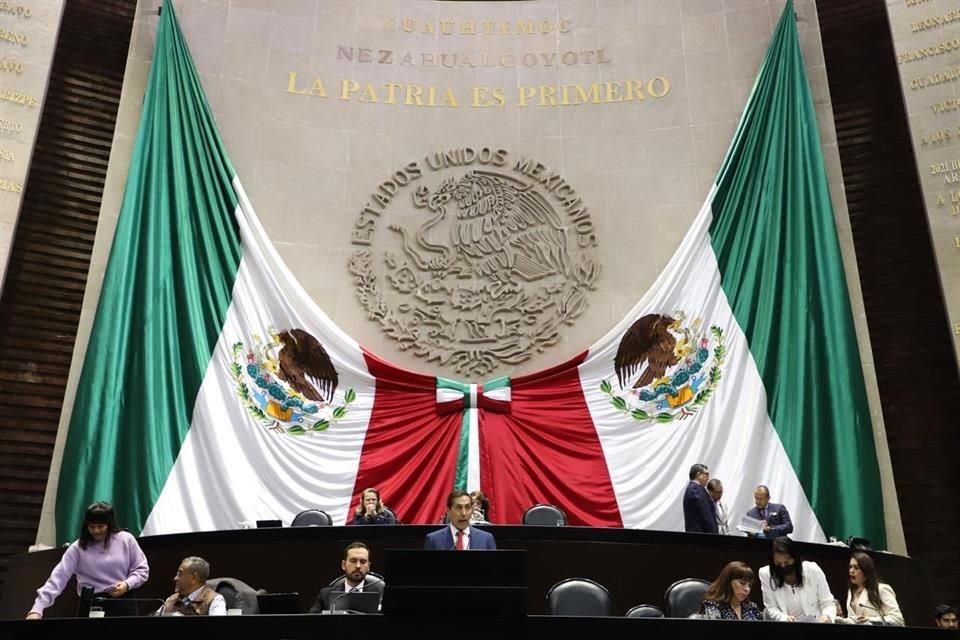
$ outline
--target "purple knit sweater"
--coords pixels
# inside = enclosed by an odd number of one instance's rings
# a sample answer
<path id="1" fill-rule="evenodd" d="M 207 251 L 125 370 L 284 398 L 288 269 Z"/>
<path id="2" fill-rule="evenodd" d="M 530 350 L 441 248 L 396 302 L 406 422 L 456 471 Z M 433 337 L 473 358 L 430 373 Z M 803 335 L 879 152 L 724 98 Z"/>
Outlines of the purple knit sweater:
<path id="1" fill-rule="evenodd" d="M 123 531 L 112 534 L 108 546 L 91 541 L 85 550 L 81 548 L 78 541 L 73 542 L 68 548 L 46 582 L 37 592 L 37 597 L 30 612 L 42 614 L 62 592 L 72 576 L 76 574 L 78 592 L 85 586 L 93 587 L 95 593 L 106 591 L 121 581 L 126 581 L 130 590 L 140 587 L 149 577 L 149 567 L 145 556 L 138 544 L 135 537 Z"/>

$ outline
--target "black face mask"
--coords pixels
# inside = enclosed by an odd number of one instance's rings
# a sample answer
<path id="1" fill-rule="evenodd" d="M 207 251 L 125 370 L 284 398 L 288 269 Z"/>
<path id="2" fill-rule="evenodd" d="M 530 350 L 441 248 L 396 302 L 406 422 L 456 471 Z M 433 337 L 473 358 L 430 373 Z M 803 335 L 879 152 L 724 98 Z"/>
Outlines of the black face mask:
<path id="1" fill-rule="evenodd" d="M 792 565 L 784 566 L 774 565 L 773 567 L 775 572 L 780 578 L 784 578 L 789 577 L 794 575 L 796 571 L 796 566 Z"/>

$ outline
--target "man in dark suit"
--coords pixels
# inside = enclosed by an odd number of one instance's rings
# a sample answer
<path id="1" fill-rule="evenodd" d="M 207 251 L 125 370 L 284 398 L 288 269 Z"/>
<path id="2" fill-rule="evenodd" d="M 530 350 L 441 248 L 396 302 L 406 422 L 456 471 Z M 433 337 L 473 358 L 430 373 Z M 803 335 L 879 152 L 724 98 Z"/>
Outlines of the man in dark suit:
<path id="1" fill-rule="evenodd" d="M 456 489 L 447 496 L 447 525 L 443 528 L 426 535 L 424 543 L 424 549 L 433 550 L 496 550 L 495 537 L 490 533 L 471 526 L 471 519 L 473 512 L 473 502 L 468 492 Z"/>
<path id="2" fill-rule="evenodd" d="M 770 493 L 768 487 L 761 485 L 756 487 L 754 494 L 755 502 L 755 507 L 748 511 L 746 515 L 761 521 L 764 532 L 758 536 L 772 539 L 792 533 L 794 528 L 789 513 L 784 505 L 770 502 Z"/>
<path id="3" fill-rule="evenodd" d="M 684 495 L 683 504 L 685 531 L 718 534 L 718 526 L 714 503 L 705 487 L 709 479 L 709 472 L 707 466 L 702 464 L 694 464 L 691 468 L 689 474 L 690 481 Z"/>
<path id="4" fill-rule="evenodd" d="M 354 542 L 346 546 L 341 564 L 343 575 L 321 590 L 314 605 L 308 612 L 313 613 L 320 613 L 325 610 L 329 610 L 338 597 L 346 593 L 370 591 L 378 593 L 382 599 L 385 584 L 382 578 L 368 575 L 371 566 L 369 548 L 363 542 Z"/>

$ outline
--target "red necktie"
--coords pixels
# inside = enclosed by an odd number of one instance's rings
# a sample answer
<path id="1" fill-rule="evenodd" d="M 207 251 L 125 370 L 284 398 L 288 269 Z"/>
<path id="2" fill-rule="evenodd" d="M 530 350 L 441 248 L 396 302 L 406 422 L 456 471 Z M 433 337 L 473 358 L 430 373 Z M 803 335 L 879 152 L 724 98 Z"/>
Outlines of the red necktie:
<path id="1" fill-rule="evenodd" d="M 458 550 L 464 550 L 463 534 L 463 530 L 457 530 L 456 534 L 456 538 L 455 549 Z"/>

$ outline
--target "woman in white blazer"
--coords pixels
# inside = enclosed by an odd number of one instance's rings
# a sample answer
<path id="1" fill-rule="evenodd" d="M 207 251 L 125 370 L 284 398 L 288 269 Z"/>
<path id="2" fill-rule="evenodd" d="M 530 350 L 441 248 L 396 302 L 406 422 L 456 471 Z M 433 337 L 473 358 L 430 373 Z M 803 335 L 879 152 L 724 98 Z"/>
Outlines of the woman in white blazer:
<path id="1" fill-rule="evenodd" d="M 889 585 L 880 581 L 872 558 L 864 552 L 857 551 L 852 554 L 849 564 L 849 575 L 850 581 L 847 599 L 847 615 L 844 621 L 849 624 L 861 624 L 899 626 L 905 625 L 893 588 Z"/>
<path id="2" fill-rule="evenodd" d="M 772 544 L 770 564 L 761 568 L 759 574 L 764 605 L 764 616 L 766 620 L 793 622 L 804 620 L 815 620 L 822 623 L 833 623 L 836 610 L 835 599 L 831 592 L 824 573 L 816 563 L 803 560 L 793 548 L 793 541 L 784 535 L 775 539 Z"/>

